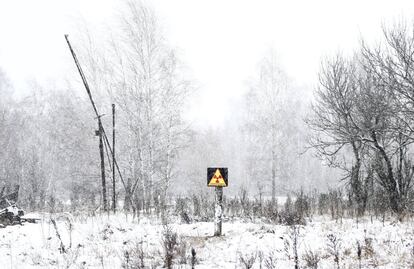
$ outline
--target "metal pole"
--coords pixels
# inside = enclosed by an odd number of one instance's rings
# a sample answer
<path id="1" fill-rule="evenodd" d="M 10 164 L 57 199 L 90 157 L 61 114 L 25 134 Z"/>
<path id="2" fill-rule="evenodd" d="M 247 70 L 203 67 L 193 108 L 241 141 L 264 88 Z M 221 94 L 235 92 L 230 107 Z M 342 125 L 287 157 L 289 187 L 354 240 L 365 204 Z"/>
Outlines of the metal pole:
<path id="1" fill-rule="evenodd" d="M 222 204 L 223 198 L 223 187 L 215 187 L 215 209 L 214 232 L 214 236 L 221 236 L 222 234 L 222 224 L 223 206 L 223 202 Z"/>
<path id="2" fill-rule="evenodd" d="M 113 197 L 112 196 L 113 204 L 113 209 L 114 215 L 116 212 L 116 192 L 115 173 L 115 104 L 112 104 L 112 114 L 113 128 L 113 132 L 112 139 L 113 137 L 112 145 L 113 143 L 112 150 L 112 162 L 113 160 L 112 167 L 112 171 Z"/>

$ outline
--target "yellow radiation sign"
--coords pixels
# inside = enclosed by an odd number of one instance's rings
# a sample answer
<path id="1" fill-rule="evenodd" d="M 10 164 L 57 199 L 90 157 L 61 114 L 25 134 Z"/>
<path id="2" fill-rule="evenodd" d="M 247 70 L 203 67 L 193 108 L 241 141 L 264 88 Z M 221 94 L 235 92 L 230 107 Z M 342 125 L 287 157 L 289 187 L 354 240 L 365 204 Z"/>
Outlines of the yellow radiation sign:
<path id="1" fill-rule="evenodd" d="M 227 187 L 228 185 L 228 172 L 227 168 L 208 168 L 207 171 L 207 186 L 210 187 Z"/>

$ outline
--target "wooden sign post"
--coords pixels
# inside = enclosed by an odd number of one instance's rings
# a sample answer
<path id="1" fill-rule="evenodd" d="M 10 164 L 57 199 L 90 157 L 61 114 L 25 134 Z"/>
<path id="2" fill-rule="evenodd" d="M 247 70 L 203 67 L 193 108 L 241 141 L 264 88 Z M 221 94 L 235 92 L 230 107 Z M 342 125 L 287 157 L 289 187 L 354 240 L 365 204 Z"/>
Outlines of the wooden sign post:
<path id="1" fill-rule="evenodd" d="M 214 236 L 222 236 L 222 228 L 223 206 L 223 188 L 228 186 L 228 168 L 207 168 L 207 187 L 215 187 L 215 208 L 214 231 Z"/>

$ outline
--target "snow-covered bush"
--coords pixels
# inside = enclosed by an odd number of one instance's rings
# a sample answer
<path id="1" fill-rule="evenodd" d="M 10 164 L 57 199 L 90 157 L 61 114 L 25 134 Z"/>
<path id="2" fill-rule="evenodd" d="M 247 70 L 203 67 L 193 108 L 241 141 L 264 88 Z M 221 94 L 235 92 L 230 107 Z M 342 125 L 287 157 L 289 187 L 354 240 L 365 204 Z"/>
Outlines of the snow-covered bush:
<path id="1" fill-rule="evenodd" d="M 183 223 L 185 223 L 189 224 L 191 221 L 189 214 L 190 210 L 189 209 L 189 199 L 185 198 L 177 197 L 175 203 L 175 214 L 176 214 L 181 217 L 180 218 Z"/>
<path id="2" fill-rule="evenodd" d="M 241 266 L 243 269 L 251 269 L 255 263 L 258 255 L 257 251 L 256 251 L 252 253 L 243 253 L 239 252 L 238 254 L 238 258 Z"/>
<path id="3" fill-rule="evenodd" d="M 127 269 L 141 269 L 145 268 L 145 262 L 144 257 L 145 259 L 145 253 L 144 253 L 142 241 L 138 242 L 134 242 L 132 246 L 127 247 L 123 252 L 123 257 L 124 259 L 122 263 L 122 268 Z"/>
<path id="4" fill-rule="evenodd" d="M 171 269 L 173 264 L 174 259 L 177 257 L 179 242 L 178 234 L 177 233 L 173 231 L 171 227 L 167 225 L 164 225 L 164 227 L 162 235 L 162 240 L 161 238 L 162 244 L 164 257 L 163 258 L 164 262 L 164 266 L 168 269 Z"/>
<path id="5" fill-rule="evenodd" d="M 327 237 L 328 242 L 327 243 L 327 250 L 328 252 L 333 258 L 337 268 L 338 269 L 340 268 L 341 250 L 341 244 L 342 242 L 340 238 L 339 238 L 334 234 L 328 234 Z"/>
<path id="6" fill-rule="evenodd" d="M 321 258 L 318 252 L 315 252 L 311 250 L 306 250 L 305 254 L 303 255 L 303 259 L 305 262 L 306 267 L 310 269 L 318 269 L 319 261 L 320 263 Z"/>

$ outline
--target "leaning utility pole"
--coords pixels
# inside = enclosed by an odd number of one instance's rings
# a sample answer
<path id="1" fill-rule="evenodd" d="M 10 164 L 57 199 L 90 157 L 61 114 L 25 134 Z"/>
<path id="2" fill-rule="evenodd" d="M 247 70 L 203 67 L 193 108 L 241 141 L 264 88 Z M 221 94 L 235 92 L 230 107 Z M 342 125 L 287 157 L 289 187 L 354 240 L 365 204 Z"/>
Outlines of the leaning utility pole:
<path id="1" fill-rule="evenodd" d="M 73 49 L 69 41 L 68 36 L 69 35 L 65 35 L 65 37 L 66 41 L 75 63 L 82 80 L 83 83 L 88 95 L 93 108 L 97 118 L 98 118 L 98 124 L 100 127 L 101 135 L 103 139 L 103 141 L 108 148 L 110 153 L 112 154 L 114 167 L 111 168 L 113 169 L 117 168 L 118 174 L 118 175 L 124 188 L 131 206 L 132 207 L 134 211 L 136 211 L 136 207 L 135 207 L 133 202 L 131 193 L 127 187 L 127 185 L 126 185 L 119 167 L 118 163 L 115 158 L 115 154 L 110 143 L 100 119 L 100 115 L 93 100 L 91 92 L 85 76 L 79 62 Z M 105 198 L 106 196 L 106 191 L 105 193 Z"/>
<path id="2" fill-rule="evenodd" d="M 113 212 L 116 213 L 116 193 L 115 174 L 115 104 L 112 104 L 112 121 L 113 125 L 112 144 L 112 181 L 113 187 L 112 185 L 113 191 L 112 195 L 113 195 L 112 199 L 113 205 Z"/>
<path id="3" fill-rule="evenodd" d="M 96 135 L 99 136 L 99 147 L 101 163 L 101 169 L 102 189 L 103 205 L 104 211 L 107 211 L 107 203 L 106 191 L 105 168 L 104 156 L 103 145 L 103 138 L 105 135 L 101 119 L 101 115 L 99 114 L 91 94 L 90 89 L 85 76 L 76 56 L 74 51 L 73 50 L 68 38 L 68 35 L 64 35 L 74 60 L 80 75 L 83 83 L 87 92 L 98 121 L 98 130 L 96 131 Z"/>

